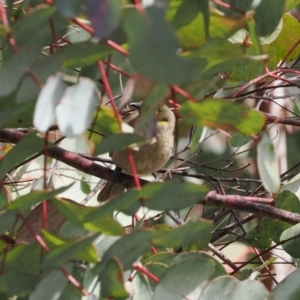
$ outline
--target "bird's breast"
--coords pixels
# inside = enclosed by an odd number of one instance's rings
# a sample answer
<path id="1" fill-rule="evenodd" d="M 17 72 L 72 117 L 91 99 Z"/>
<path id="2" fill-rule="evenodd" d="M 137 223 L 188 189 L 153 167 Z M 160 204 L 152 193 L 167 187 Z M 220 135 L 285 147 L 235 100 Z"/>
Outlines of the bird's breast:
<path id="1" fill-rule="evenodd" d="M 141 146 L 139 151 L 131 150 L 134 160 L 138 175 L 148 175 L 157 171 L 162 168 L 171 156 L 174 142 L 173 136 L 170 138 L 166 139 L 162 136 L 158 136 L 156 142 L 152 144 L 148 144 Z M 128 173 L 132 174 L 130 166 L 126 149 L 121 151 L 115 151 L 112 155 L 112 159 L 117 166 L 121 168 Z"/>

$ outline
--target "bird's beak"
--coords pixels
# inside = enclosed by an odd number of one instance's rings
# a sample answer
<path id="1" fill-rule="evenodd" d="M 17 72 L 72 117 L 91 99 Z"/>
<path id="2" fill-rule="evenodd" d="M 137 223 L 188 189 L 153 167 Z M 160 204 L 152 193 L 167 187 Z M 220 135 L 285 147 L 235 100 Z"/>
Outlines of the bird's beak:
<path id="1" fill-rule="evenodd" d="M 139 109 L 141 108 L 141 103 L 137 102 L 133 102 L 128 105 L 134 108 Z"/>

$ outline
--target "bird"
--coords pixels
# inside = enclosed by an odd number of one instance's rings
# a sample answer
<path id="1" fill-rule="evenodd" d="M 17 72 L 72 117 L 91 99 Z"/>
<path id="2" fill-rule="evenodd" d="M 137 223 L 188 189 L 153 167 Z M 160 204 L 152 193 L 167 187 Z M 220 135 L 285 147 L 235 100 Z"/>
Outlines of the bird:
<path id="1" fill-rule="evenodd" d="M 162 105 L 157 109 L 156 118 L 157 124 L 155 138 L 154 142 L 143 145 L 137 150 L 131 150 L 138 175 L 149 175 L 156 172 L 164 166 L 171 156 L 174 144 L 175 115 L 167 105 Z M 109 154 L 117 168 L 115 171 L 120 173 L 121 170 L 128 174 L 132 174 L 130 164 L 128 160 L 128 155 L 126 150 L 117 150 Z M 125 187 L 113 182 L 107 182 L 103 189 L 99 193 L 97 198 L 98 202 L 104 202 L 125 191 Z M 131 115 L 123 120 L 134 128 L 139 115 L 139 104 L 135 103 L 131 105 L 137 108 Z"/>

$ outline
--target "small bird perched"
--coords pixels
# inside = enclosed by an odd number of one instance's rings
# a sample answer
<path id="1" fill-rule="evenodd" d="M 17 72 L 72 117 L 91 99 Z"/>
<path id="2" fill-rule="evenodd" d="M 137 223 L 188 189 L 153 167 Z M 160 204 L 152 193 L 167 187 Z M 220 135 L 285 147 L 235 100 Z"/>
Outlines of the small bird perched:
<path id="1" fill-rule="evenodd" d="M 156 142 L 142 145 L 138 151 L 132 150 L 132 153 L 138 175 L 148 175 L 157 171 L 163 167 L 170 157 L 171 155 L 174 144 L 175 117 L 173 113 L 166 105 L 162 105 L 157 111 L 156 118 L 157 122 L 156 135 L 155 134 Z M 97 199 L 100 202 L 106 201 L 120 193 L 124 192 L 125 188 L 119 184 L 108 182 L 100 192 Z M 128 159 L 127 150 L 121 150 L 110 153 L 111 158 L 115 165 L 123 170 L 127 173 L 131 174 L 131 168 Z M 138 109 L 123 121 L 134 127 L 139 113 Z"/>

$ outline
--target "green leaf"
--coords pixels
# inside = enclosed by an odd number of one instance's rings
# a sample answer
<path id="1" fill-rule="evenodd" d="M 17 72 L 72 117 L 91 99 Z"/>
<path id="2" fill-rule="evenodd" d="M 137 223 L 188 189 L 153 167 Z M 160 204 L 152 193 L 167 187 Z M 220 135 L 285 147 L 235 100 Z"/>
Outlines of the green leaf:
<path id="1" fill-rule="evenodd" d="M 209 25 L 210 21 L 209 8 L 209 1 L 207 0 L 199 2 L 200 1 L 192 1 L 172 0 L 169 4 L 166 17 L 171 24 L 174 28 L 180 40 L 180 46 L 186 49 L 194 49 L 207 39 L 209 38 Z M 198 35 L 193 34 L 197 27 Z M 200 27 L 203 30 L 199 30 Z"/>
<path id="2" fill-rule="evenodd" d="M 95 151 L 95 155 L 99 155 L 102 154 L 116 150 L 121 150 L 133 144 L 141 143 L 145 142 L 145 138 L 142 136 L 138 134 L 130 133 L 120 133 L 112 135 L 111 135 L 103 139 L 97 147 L 96 147 Z"/>
<path id="3" fill-rule="evenodd" d="M 232 135 L 230 139 L 230 143 L 232 147 L 240 147 L 250 142 L 251 141 L 251 137 L 243 135 L 243 134 L 236 133 Z"/>
<path id="4" fill-rule="evenodd" d="M 200 142 L 200 139 L 202 135 L 203 131 L 204 128 L 200 127 L 194 127 L 193 130 L 192 135 L 193 133 L 191 143 L 191 153 L 194 153 L 198 147 Z"/>
<path id="5" fill-rule="evenodd" d="M 204 289 L 201 295 L 201 300 L 221 299 L 225 298 L 226 295 L 231 292 L 235 289 L 239 282 L 239 280 L 233 277 L 228 276 L 225 276 L 217 278 L 209 283 Z"/>
<path id="6" fill-rule="evenodd" d="M 79 0 L 66 0 L 62 1 L 58 0 L 54 0 L 54 3 L 58 10 L 61 15 L 66 18 L 70 18 L 75 16 L 79 14 L 81 9 L 81 1 Z"/>
<path id="7" fill-rule="evenodd" d="M 287 62 L 293 61 L 293 60 L 297 59 L 298 55 L 300 51 L 300 44 L 294 49 L 293 48 L 296 43 L 300 38 L 300 26 L 298 21 L 292 16 L 288 14 L 283 14 L 283 26 L 281 31 L 277 38 L 272 42 L 270 44 L 262 45 L 264 51 L 268 56 L 269 60 L 270 60 L 277 64 L 289 53 Z M 293 51 L 290 53 L 291 48 Z"/>
<path id="8" fill-rule="evenodd" d="M 101 109 L 98 111 L 97 118 L 95 125 L 95 130 L 96 130 L 104 134 L 120 133 L 120 129 L 117 120 L 114 115 L 114 111 L 110 108 L 109 107 L 101 106 Z"/>
<path id="9" fill-rule="evenodd" d="M 41 57 L 36 61 L 32 67 L 32 72 L 38 79 L 44 85 L 49 76 L 57 72 L 62 67 L 63 61 L 61 57 L 57 56 L 50 56 L 46 57 Z M 37 98 L 40 91 L 40 88 L 27 73 L 22 80 L 17 90 L 16 95 L 16 103 L 23 103 L 29 101 L 35 101 Z"/>
<path id="10" fill-rule="evenodd" d="M 61 272 L 61 270 L 56 270 L 51 272 L 43 278 L 35 288 L 30 294 L 28 299 L 31 300 L 41 300 L 39 299 L 48 300 L 59 299 L 60 295 L 61 295 L 68 284 L 68 279 L 66 275 Z M 70 272 L 71 268 L 72 267 L 68 266 L 67 271 Z"/>
<path id="11" fill-rule="evenodd" d="M 89 218 L 86 216 L 93 214 L 97 208 L 93 207 L 89 207 L 81 205 L 75 202 L 64 199 L 54 199 L 53 202 L 57 209 L 70 221 L 76 225 L 80 226 L 88 230 L 97 232 L 101 232 L 107 235 L 123 235 L 124 232 L 120 224 L 113 219 L 111 215 L 107 215 L 100 218 Z"/>
<path id="12" fill-rule="evenodd" d="M 138 260 L 139 256 L 149 251 L 151 247 L 151 240 L 153 237 L 153 232 L 146 230 L 136 230 L 131 233 L 119 239 L 114 243 L 110 246 L 104 254 L 100 263 L 96 264 L 93 270 L 93 274 L 98 274 L 104 270 L 105 270 L 106 266 L 110 259 L 114 258 L 119 260 L 118 261 L 122 264 L 124 271 L 130 269 L 133 263 Z"/>
<path id="13" fill-rule="evenodd" d="M 206 253 L 204 252 L 196 251 L 192 251 L 190 252 L 186 252 L 176 256 L 171 264 L 171 266 L 180 262 L 183 262 L 187 260 L 188 259 L 198 259 L 213 260 L 215 265 L 213 274 L 211 275 L 211 279 L 220 276 L 226 275 L 227 273 L 224 268 L 222 264 L 218 261 Z"/>
<path id="14" fill-rule="evenodd" d="M 294 8 L 295 8 L 300 4 L 300 0 L 286 0 L 285 3 L 285 12 L 288 12 Z"/>
<path id="15" fill-rule="evenodd" d="M 121 13 L 120 4 L 120 0 L 87 0 L 87 13 L 94 31 L 95 36 L 100 39 L 104 39 L 109 37 L 112 32 L 118 25 Z"/>
<path id="16" fill-rule="evenodd" d="M 285 242 L 282 246 L 285 251 L 293 257 L 296 258 L 300 258 L 299 248 L 300 246 L 300 224 L 298 224 L 284 231 L 280 237 L 280 241 L 283 241 L 292 238 L 294 238 L 289 241 Z"/>
<path id="17" fill-rule="evenodd" d="M 194 51 L 191 57 L 195 57 L 205 59 L 206 62 L 205 67 L 201 72 L 203 73 L 216 66 L 221 65 L 224 69 L 224 64 L 229 65 L 233 61 L 241 60 L 245 58 L 245 57 L 240 48 L 223 38 L 213 38 L 208 41 L 201 46 L 197 51 Z M 232 54 L 234 51 L 235 55 L 233 57 Z"/>
<path id="18" fill-rule="evenodd" d="M 231 81 L 233 66 L 240 63 L 244 63 L 250 60 L 252 64 L 256 62 L 251 59 L 247 58 L 241 48 L 240 45 L 231 43 L 227 39 L 221 38 L 211 38 L 197 49 L 197 50 L 187 54 L 186 57 L 192 63 L 193 67 L 189 73 L 190 75 L 188 78 L 192 81 L 197 81 L 202 80 L 209 82 L 216 81 L 216 74 L 221 73 L 225 73 Z M 236 53 L 233 57 L 232 53 Z"/>
<path id="19" fill-rule="evenodd" d="M 300 214 L 300 203 L 298 197 L 293 193 L 287 190 L 285 190 L 276 196 L 275 201 L 275 207 L 277 207 L 281 209 Z"/>
<path id="20" fill-rule="evenodd" d="M 254 228 L 248 233 L 247 234 L 246 238 L 250 241 L 253 246 L 259 249 L 265 249 L 271 246 L 272 239 L 276 239 L 278 240 L 282 232 L 290 226 L 285 223 L 281 222 L 275 221 L 273 219 L 266 217 L 264 217 L 255 228 Z"/>
<path id="21" fill-rule="evenodd" d="M 4 209 L 7 205 L 9 203 L 8 199 L 8 195 L 3 187 L 2 189 L 1 187 L 0 192 L 0 211 Z"/>
<path id="22" fill-rule="evenodd" d="M 152 296 L 153 292 L 156 287 L 156 284 L 142 274 L 137 272 L 134 277 L 133 276 L 132 282 L 135 292 L 135 293 L 134 297 L 137 299 L 152 300 Z M 162 273 L 162 274 L 166 271 L 166 267 L 160 264 L 153 264 L 149 266 L 147 266 L 147 270 L 156 276 L 157 276 L 157 273 Z M 160 270 L 161 272 L 157 271 Z"/>
<path id="23" fill-rule="evenodd" d="M 16 245 L 11 249 L 8 252 L 5 258 L 2 252 L 1 259 L 5 259 L 5 261 L 3 273 L 5 274 L 11 272 L 29 273 L 39 275 L 40 256 L 41 252 L 41 248 L 35 243 L 24 245 Z"/>
<path id="24" fill-rule="evenodd" d="M 1 87 L 0 92 L 0 97 L 4 97 L 9 95 L 16 89 L 18 84 L 22 78 L 34 63 L 37 59 L 41 50 L 39 46 L 34 45 L 32 46 L 28 46 L 23 48 L 17 53 L 11 56 L 4 64 L 1 69 L 0 74 L 0 83 Z"/>
<path id="25" fill-rule="evenodd" d="M 279 243 L 281 234 L 293 225 L 289 224 L 276 219 L 273 219 L 268 217 L 264 217 L 258 225 L 247 234 L 247 240 L 251 240 L 251 245 L 257 248 L 262 249 L 266 249 L 271 245 L 271 241 L 274 241 L 275 243 Z M 300 205 L 298 197 L 290 191 L 284 191 L 277 196 L 275 200 L 275 207 L 288 211 L 296 213 L 300 213 Z"/>
<path id="26" fill-rule="evenodd" d="M 215 265 L 213 259 L 204 259 L 192 258 L 180 262 L 175 264 L 166 271 L 162 277 L 154 292 L 152 300 L 171 299 L 182 299 L 183 296 L 185 300 L 186 299 L 198 299 L 202 291 L 205 286 L 209 281 L 214 271 Z"/>
<path id="27" fill-rule="evenodd" d="M 149 140 L 151 139 L 156 131 L 157 121 L 156 116 L 157 110 L 163 103 L 164 105 L 165 100 L 169 93 L 169 86 L 161 84 L 156 84 L 151 90 L 142 104 L 140 110 L 139 117 L 134 125 L 135 131 L 143 133 L 145 137 Z"/>
<path id="28" fill-rule="evenodd" d="M 12 106 L 9 108 L 1 111 L 0 114 L 0 123 L 2 127 L 15 128 L 20 128 L 21 125 L 24 128 L 33 126 L 33 121 L 32 123 L 33 118 L 34 102 L 26 102 L 28 103 L 16 104 L 16 103 Z"/>
<path id="29" fill-rule="evenodd" d="M 237 18 L 241 16 L 241 13 L 238 11 L 245 12 L 246 12 L 250 10 L 252 5 L 252 1 L 237 0 L 233 3 L 231 3 L 231 0 L 223 0 L 223 3 L 231 4 L 229 8 L 224 7 L 225 5 L 224 6 L 218 5 L 216 6 L 218 10 L 219 10 L 225 14 L 227 16 L 233 17 Z"/>
<path id="30" fill-rule="evenodd" d="M 61 266 L 65 263 L 70 259 L 74 258 L 75 256 L 89 245 L 93 242 L 92 241 L 100 234 L 95 234 L 91 236 L 80 240 L 76 242 L 70 242 L 64 245 L 57 247 L 53 249 L 49 252 L 45 254 L 44 258 L 43 258 L 41 266 L 42 270 L 47 270 L 57 268 Z"/>
<path id="31" fill-rule="evenodd" d="M 204 197 L 207 192 L 207 188 L 196 184 L 185 182 L 177 182 L 152 183 L 144 186 L 140 191 L 140 198 L 145 206 L 151 209 L 167 211 L 172 210 L 180 210 L 184 208 L 189 207 L 194 204 L 198 202 Z"/>
<path id="32" fill-rule="evenodd" d="M 106 265 L 105 272 L 100 275 L 101 287 L 101 297 L 105 298 L 106 299 L 128 299 L 128 294 L 124 286 L 123 271 L 122 266 L 117 259 L 112 258 L 108 261 Z"/>
<path id="33" fill-rule="evenodd" d="M 91 189 L 89 184 L 85 181 L 84 182 L 84 178 L 82 178 L 82 180 L 80 182 L 80 188 L 83 193 L 87 195 L 91 192 Z"/>
<path id="34" fill-rule="evenodd" d="M 18 20 L 12 28 L 12 35 L 16 41 L 16 43 L 19 47 L 23 47 L 24 45 L 33 44 L 38 45 L 42 47 L 49 45 L 54 42 L 53 37 L 53 32 L 55 32 L 55 36 L 58 37 L 62 36 L 66 33 L 67 23 L 67 19 L 61 17 L 57 10 L 53 7 L 49 7 L 47 8 L 43 7 L 33 11 L 33 12 Z M 50 25 L 50 20 L 53 25 L 52 29 Z M 29 37 L 35 37 L 33 38 L 27 38 Z"/>
<path id="35" fill-rule="evenodd" d="M 57 248 L 70 243 L 74 243 L 77 241 L 75 240 L 67 239 L 59 237 L 45 230 L 42 230 L 43 235 L 48 246 L 50 247 L 50 251 Z M 99 262 L 98 261 L 98 257 L 95 249 L 91 243 L 87 246 L 76 255 L 77 258 L 86 262 L 95 263 Z"/>
<path id="36" fill-rule="evenodd" d="M 16 219 L 17 212 L 15 211 L 2 211 L 0 215 L 0 234 L 2 234 L 6 232 L 7 230 L 11 229 L 11 228 L 14 223 Z"/>
<path id="37" fill-rule="evenodd" d="M 56 55 L 64 58 L 64 67 L 82 67 L 89 66 L 103 59 L 113 51 L 110 47 L 105 44 L 96 44 L 88 41 L 86 42 L 82 42 L 71 45 L 66 46 L 59 50 Z"/>
<path id="38" fill-rule="evenodd" d="M 274 31 L 280 20 L 284 12 L 285 4 L 285 0 L 262 0 L 258 6 L 256 7 L 254 17 L 257 32 L 259 36 L 265 36 L 269 35 Z"/>
<path id="39" fill-rule="evenodd" d="M 24 272 L 20 272 L 16 271 L 18 272 L 9 272 L 1 275 L 0 280 L 0 282 L 1 290 L 9 295 L 25 296 L 27 294 L 32 291 L 35 286 L 39 281 L 40 280 L 39 275 L 35 275 L 31 273 Z"/>
<path id="40" fill-rule="evenodd" d="M 145 16 L 139 13 L 133 8 L 127 9 L 125 13 L 123 25 L 129 40 L 129 59 L 135 70 L 139 71 L 145 76 L 156 82 L 167 84 L 173 83 L 178 84 L 186 81 L 186 75 L 189 71 L 190 67 L 190 62 L 179 56 L 176 53 L 178 46 L 177 38 L 169 25 L 165 22 L 164 11 L 154 6 L 145 8 Z"/>
<path id="41" fill-rule="evenodd" d="M 141 203 L 139 200 L 139 191 L 133 189 L 129 190 L 125 193 L 120 194 L 103 205 L 97 208 L 92 211 L 85 217 L 84 222 L 95 222 L 104 218 L 111 217 L 114 211 L 119 211 L 124 213 L 128 215 L 133 215 L 137 212 L 141 205 Z"/>
<path id="42" fill-rule="evenodd" d="M 246 58 L 243 60 L 232 62 L 232 63 L 230 67 L 226 68 L 226 74 L 230 74 L 229 75 L 228 81 L 229 80 L 233 82 L 246 81 L 250 81 L 250 80 L 259 76 L 264 73 L 265 64 L 267 64 L 268 68 L 271 70 L 275 69 L 277 66 L 273 64 L 273 63 L 269 61 L 265 62 L 262 60 L 255 60 L 248 58 Z"/>
<path id="43" fill-rule="evenodd" d="M 180 110 L 180 113 L 187 123 L 203 127 L 206 126 L 213 128 L 220 128 L 226 130 L 237 131 L 247 136 L 258 133 L 264 125 L 265 121 L 265 117 L 261 113 L 254 110 L 243 105 L 231 102 L 221 99 L 207 99 L 196 104 L 190 101 L 183 104 Z"/>
<path id="44" fill-rule="evenodd" d="M 180 41 L 180 47 L 182 47 L 186 50 L 195 50 L 205 42 L 209 38 L 219 37 L 228 38 L 234 34 L 239 29 L 244 27 L 246 23 L 246 17 L 241 15 L 233 18 L 224 16 L 211 8 L 209 12 L 209 1 L 199 1 L 171 0 L 167 12 L 167 20 L 170 21 Z"/>
<path id="45" fill-rule="evenodd" d="M 268 135 L 265 133 L 262 137 L 258 144 L 257 149 L 257 155 L 258 171 L 264 187 L 267 191 L 271 193 L 275 193 L 279 190 L 280 186 L 280 177 L 278 165 L 276 155 L 275 157 L 274 147 Z"/>
<path id="46" fill-rule="evenodd" d="M 2 178 L 13 168 L 18 164 L 22 162 L 23 160 L 36 153 L 42 151 L 44 147 L 44 143 L 43 139 L 37 136 L 37 132 L 31 131 L 22 138 L 20 142 L 9 151 L 0 162 L 0 178 Z"/>
<path id="47" fill-rule="evenodd" d="M 300 287 L 299 283 L 300 277 L 300 270 L 298 269 L 287 276 L 280 282 L 278 283 L 272 291 L 272 294 L 275 299 L 283 299 L 294 300 L 298 300 L 300 291 Z"/>
<path id="48" fill-rule="evenodd" d="M 73 184 L 50 191 L 34 191 L 24 196 L 22 196 L 14 201 L 8 206 L 8 210 L 14 210 L 25 211 L 30 209 L 33 205 L 37 204 L 42 201 L 50 199 L 59 194 L 65 191 L 70 188 Z"/>
<path id="49" fill-rule="evenodd" d="M 236 288 L 232 290 L 232 292 L 225 295 L 224 300 L 239 300 L 241 296 L 242 294 L 243 296 L 243 300 L 250 300 L 257 299 L 262 300 L 267 299 L 271 296 L 267 289 L 266 288 L 261 282 L 253 280 L 246 280 L 236 285 Z"/>
<path id="50" fill-rule="evenodd" d="M 165 225 L 158 225 L 155 229 L 155 234 L 153 238 L 153 242 L 154 246 L 167 247 L 165 248 L 171 247 L 176 248 L 183 247 L 189 245 L 194 242 L 205 239 L 208 245 L 210 240 L 213 227 L 211 223 L 207 221 L 190 221 L 185 224 L 176 228 L 171 228 Z"/>
<path id="51" fill-rule="evenodd" d="M 200 201 L 204 197 L 207 192 L 207 188 L 196 184 L 185 182 L 166 182 L 162 183 L 152 183 L 144 186 L 140 191 L 140 198 L 143 202 L 145 206 L 151 209 L 167 211 L 172 210 L 180 210 L 184 208 L 189 207 L 194 204 Z"/>

